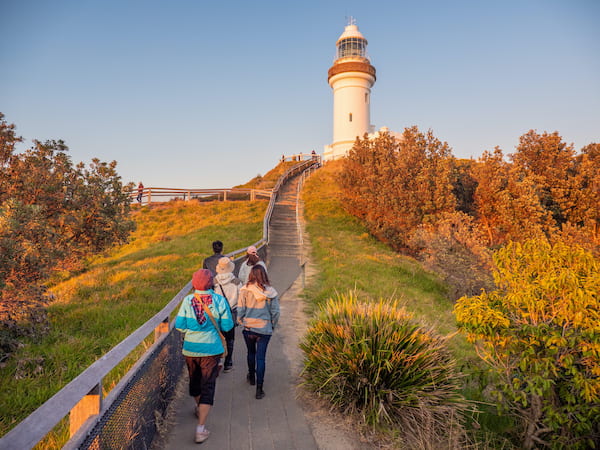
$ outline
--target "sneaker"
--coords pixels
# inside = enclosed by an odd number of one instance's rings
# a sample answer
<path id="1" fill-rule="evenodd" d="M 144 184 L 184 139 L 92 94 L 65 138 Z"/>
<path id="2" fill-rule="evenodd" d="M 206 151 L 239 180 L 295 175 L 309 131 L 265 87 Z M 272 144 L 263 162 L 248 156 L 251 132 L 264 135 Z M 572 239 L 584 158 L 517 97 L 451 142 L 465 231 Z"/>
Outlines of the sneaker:
<path id="1" fill-rule="evenodd" d="M 233 369 L 232 365 L 227 365 L 223 367 L 225 368 L 224 369 L 223 372 L 226 373 L 231 372 Z"/>
<path id="2" fill-rule="evenodd" d="M 247 376 L 247 382 L 251 385 L 255 385 L 256 383 L 255 379 L 255 375 L 253 374 L 248 373 Z"/>
<path id="3" fill-rule="evenodd" d="M 209 431 L 205 429 L 204 431 L 200 432 L 196 431 L 195 436 L 195 442 L 197 443 L 201 443 L 207 440 L 209 436 L 210 432 Z"/>

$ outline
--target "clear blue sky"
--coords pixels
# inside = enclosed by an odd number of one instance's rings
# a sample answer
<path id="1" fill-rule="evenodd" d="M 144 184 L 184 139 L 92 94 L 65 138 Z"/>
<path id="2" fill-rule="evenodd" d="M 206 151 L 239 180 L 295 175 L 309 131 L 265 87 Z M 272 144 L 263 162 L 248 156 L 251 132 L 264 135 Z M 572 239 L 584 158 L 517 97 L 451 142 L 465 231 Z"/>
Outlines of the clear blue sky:
<path id="1" fill-rule="evenodd" d="M 372 124 L 400 131 L 413 124 L 449 143 L 456 157 L 477 157 L 496 146 L 512 154 L 520 136 L 530 129 L 558 132 L 577 149 L 592 142 L 600 142 L 600 1 L 590 0 L 416 1 L 232 1 L 0 0 L 0 110 L 26 140 L 62 139 L 68 144 L 73 161 L 116 160 L 124 182 L 142 180 L 146 186 L 173 187 L 232 187 L 274 167 L 280 155 L 321 149 L 332 140 L 332 92 L 327 83 L 327 71 L 334 59 L 336 41 L 351 15 L 369 42 L 368 50 L 378 77 L 372 92 Z"/>

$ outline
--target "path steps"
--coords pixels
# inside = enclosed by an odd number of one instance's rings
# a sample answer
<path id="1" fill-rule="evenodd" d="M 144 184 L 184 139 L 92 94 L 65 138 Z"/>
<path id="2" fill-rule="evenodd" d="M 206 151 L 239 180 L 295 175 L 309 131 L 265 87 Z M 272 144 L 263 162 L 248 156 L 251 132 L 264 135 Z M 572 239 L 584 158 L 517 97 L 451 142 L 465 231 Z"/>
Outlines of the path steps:
<path id="1" fill-rule="evenodd" d="M 293 326 L 290 316 L 286 314 L 287 303 L 301 300 L 284 297 L 281 302 L 282 314 L 280 325 L 268 345 L 267 364 L 264 389 L 267 395 L 261 400 L 255 400 L 255 387 L 246 383 L 245 346 L 240 329 L 236 327 L 236 339 L 234 351 L 234 371 L 219 375 L 214 405 L 207 421 L 207 428 L 212 432 L 208 440 L 201 444 L 194 444 L 194 435 L 196 420 L 193 414 L 193 401 L 187 392 L 187 371 L 183 372 L 186 383 L 184 393 L 174 400 L 177 417 L 165 444 L 164 449 L 186 449 L 199 448 L 203 450 L 283 450 L 314 450 L 318 448 L 310 428 L 295 394 L 296 375 L 292 373 L 290 363 L 284 351 L 284 341 L 286 334 Z M 281 189 L 274 207 L 270 230 L 268 265 L 269 278 L 280 294 L 288 290 L 300 273 L 300 254 L 301 248 L 296 227 L 296 201 L 298 176 L 287 182 Z"/>

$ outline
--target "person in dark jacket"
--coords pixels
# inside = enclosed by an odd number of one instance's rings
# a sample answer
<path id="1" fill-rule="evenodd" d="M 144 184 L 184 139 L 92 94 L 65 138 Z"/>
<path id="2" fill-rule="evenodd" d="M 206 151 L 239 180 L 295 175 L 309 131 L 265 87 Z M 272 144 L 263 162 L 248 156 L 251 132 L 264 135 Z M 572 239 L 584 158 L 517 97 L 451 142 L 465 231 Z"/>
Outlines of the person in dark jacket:
<path id="1" fill-rule="evenodd" d="M 216 274 L 216 267 L 218 263 L 219 259 L 223 257 L 222 253 L 223 249 L 223 244 L 220 240 L 215 240 L 212 244 L 214 254 L 204 259 L 203 264 L 203 269 L 207 269 L 211 271 L 214 277 Z"/>

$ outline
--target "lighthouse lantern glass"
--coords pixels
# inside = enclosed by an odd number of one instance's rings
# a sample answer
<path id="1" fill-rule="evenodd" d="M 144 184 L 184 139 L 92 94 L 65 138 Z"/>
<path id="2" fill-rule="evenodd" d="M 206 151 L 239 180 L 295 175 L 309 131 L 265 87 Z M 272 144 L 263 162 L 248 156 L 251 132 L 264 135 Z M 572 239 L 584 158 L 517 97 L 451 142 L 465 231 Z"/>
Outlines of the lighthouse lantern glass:
<path id="1" fill-rule="evenodd" d="M 364 39 L 351 37 L 341 40 L 338 44 L 337 53 L 337 58 L 358 57 L 367 58 L 366 53 L 366 42 Z"/>

